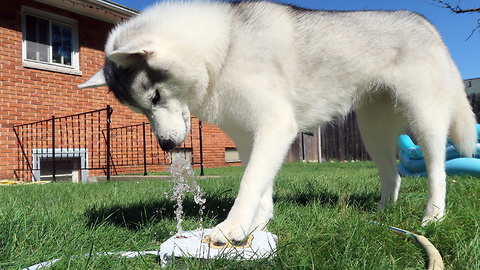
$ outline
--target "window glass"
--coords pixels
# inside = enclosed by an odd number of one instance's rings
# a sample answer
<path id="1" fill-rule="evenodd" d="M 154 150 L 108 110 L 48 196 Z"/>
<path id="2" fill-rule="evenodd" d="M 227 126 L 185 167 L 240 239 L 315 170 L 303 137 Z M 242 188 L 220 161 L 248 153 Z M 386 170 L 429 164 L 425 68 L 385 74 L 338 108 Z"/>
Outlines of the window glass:
<path id="1" fill-rule="evenodd" d="M 72 45 L 72 31 L 71 27 L 56 24 L 52 24 L 52 62 L 65 65 L 71 65 Z"/>
<path id="2" fill-rule="evenodd" d="M 28 15 L 26 15 L 26 35 L 27 59 L 45 62 L 49 62 L 49 37 L 50 33 L 49 28 L 49 21 L 47 20 Z"/>

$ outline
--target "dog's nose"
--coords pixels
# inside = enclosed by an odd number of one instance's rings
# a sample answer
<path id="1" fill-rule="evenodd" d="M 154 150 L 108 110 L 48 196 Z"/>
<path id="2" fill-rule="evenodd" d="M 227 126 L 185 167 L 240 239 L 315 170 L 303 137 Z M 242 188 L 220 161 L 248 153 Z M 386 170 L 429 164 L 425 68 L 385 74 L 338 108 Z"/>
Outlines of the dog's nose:
<path id="1" fill-rule="evenodd" d="M 168 139 L 167 139 L 158 140 L 162 150 L 167 152 L 176 147 L 176 143 L 172 140 Z"/>

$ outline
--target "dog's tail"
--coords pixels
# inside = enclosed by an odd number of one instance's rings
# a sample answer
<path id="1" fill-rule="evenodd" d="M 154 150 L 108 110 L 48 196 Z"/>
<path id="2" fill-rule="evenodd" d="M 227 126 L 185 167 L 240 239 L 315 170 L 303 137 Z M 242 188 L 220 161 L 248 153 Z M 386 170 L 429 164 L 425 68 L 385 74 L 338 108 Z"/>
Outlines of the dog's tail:
<path id="1" fill-rule="evenodd" d="M 456 104 L 454 106 L 454 112 L 452 121 L 449 132 L 449 136 L 458 152 L 466 157 L 471 157 L 475 154 L 476 150 L 477 134 L 476 121 L 475 116 L 473 112 L 469 102 L 465 94 L 461 93 L 458 97 Z"/>

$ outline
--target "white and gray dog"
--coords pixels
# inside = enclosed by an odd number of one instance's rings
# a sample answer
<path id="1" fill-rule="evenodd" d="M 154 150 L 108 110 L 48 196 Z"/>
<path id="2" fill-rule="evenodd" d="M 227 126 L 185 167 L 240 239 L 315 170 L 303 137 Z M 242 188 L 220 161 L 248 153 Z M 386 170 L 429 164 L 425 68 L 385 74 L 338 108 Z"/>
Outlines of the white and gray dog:
<path id="1" fill-rule="evenodd" d="M 80 87 L 85 88 L 107 85 L 122 103 L 147 117 L 162 148 L 168 151 L 182 142 L 189 132 L 190 115 L 219 126 L 234 140 L 245 168 L 237 198 L 227 218 L 212 230 L 211 239 L 216 242 L 239 241 L 254 229 L 263 230 L 273 215 L 273 187 L 274 179 L 297 132 L 311 130 L 336 118 L 344 116 L 353 109 L 357 114 L 363 140 L 378 169 L 381 181 L 381 197 L 379 209 L 397 200 L 401 179 L 396 168 L 396 138 L 406 125 L 413 131 L 424 153 L 428 171 L 429 197 L 422 224 L 441 219 L 445 213 L 446 177 L 444 168 L 445 144 L 448 134 L 462 155 L 471 156 L 476 142 L 475 119 L 465 93 L 461 77 L 436 29 L 420 15 L 406 11 L 368 11 L 348 12 L 308 10 L 292 6 L 260 1 L 237 2 L 233 3 L 196 1 L 176 2 L 162 2 L 148 9 L 138 16 L 118 25 L 110 34 L 105 49 L 106 57 L 103 69 Z"/>

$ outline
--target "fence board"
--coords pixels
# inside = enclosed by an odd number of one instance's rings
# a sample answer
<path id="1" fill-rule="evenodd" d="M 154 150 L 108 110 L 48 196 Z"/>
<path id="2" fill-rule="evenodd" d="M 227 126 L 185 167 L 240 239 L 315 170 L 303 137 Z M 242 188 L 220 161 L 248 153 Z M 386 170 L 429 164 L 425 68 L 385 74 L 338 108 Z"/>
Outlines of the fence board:
<path id="1" fill-rule="evenodd" d="M 476 116 L 477 123 L 480 123 L 480 94 L 470 94 L 468 97 L 473 110 Z"/>
<path id="2" fill-rule="evenodd" d="M 345 119 L 330 123 L 324 126 L 321 131 L 322 160 L 327 161 L 332 159 L 337 160 L 368 160 L 369 158 L 361 138 L 356 118 L 356 114 L 352 111 Z"/>

